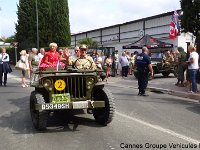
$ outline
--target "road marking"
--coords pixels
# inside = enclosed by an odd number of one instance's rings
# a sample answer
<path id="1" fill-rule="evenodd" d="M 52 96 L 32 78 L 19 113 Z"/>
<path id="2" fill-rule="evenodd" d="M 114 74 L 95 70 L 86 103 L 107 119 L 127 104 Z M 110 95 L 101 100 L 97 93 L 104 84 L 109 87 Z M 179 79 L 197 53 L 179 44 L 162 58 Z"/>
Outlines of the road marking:
<path id="1" fill-rule="evenodd" d="M 139 123 L 146 126 L 157 130 L 168 134 L 173 136 L 184 140 L 190 142 L 188 143 L 193 143 L 198 145 L 200 142 L 200 141 L 197 140 L 190 137 L 188 137 L 184 135 L 177 133 L 169 129 L 166 129 L 160 126 L 151 124 L 142 120 L 135 118 L 132 117 L 122 113 L 118 112 L 116 112 L 116 114 L 122 117 L 124 117 L 131 120 Z"/>

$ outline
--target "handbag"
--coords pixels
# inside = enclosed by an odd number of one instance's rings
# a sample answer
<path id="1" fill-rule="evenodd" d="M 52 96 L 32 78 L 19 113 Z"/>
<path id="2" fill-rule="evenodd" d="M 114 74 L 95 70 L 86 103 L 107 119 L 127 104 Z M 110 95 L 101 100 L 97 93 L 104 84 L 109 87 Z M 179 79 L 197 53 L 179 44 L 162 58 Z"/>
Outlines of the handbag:
<path id="1" fill-rule="evenodd" d="M 25 63 L 24 63 L 20 60 L 16 63 L 15 67 L 16 69 L 23 70 L 27 70 L 27 67 Z"/>

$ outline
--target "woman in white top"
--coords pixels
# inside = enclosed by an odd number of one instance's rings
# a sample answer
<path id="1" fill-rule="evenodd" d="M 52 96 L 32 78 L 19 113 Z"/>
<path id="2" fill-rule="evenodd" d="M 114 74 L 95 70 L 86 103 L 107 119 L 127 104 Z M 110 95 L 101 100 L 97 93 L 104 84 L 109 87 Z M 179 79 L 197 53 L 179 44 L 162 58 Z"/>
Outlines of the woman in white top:
<path id="1" fill-rule="evenodd" d="M 192 93 L 199 91 L 197 89 L 197 85 L 196 78 L 197 72 L 199 68 L 198 59 L 199 61 L 199 56 L 197 52 L 196 51 L 196 47 L 195 49 L 194 45 L 190 45 L 188 46 L 188 50 L 190 54 L 190 55 L 187 62 L 188 64 L 188 68 L 190 77 L 191 85 L 192 83 L 191 91 L 188 91 Z"/>
<path id="2" fill-rule="evenodd" d="M 26 79 L 25 78 L 26 74 L 26 70 L 28 70 L 29 69 L 28 65 L 29 66 L 28 62 L 28 58 L 27 55 L 26 50 L 22 50 L 20 53 L 21 57 L 20 55 L 20 60 L 24 63 L 26 64 L 27 68 L 28 69 L 24 70 L 22 70 L 22 87 L 24 88 L 29 86 L 26 84 Z"/>

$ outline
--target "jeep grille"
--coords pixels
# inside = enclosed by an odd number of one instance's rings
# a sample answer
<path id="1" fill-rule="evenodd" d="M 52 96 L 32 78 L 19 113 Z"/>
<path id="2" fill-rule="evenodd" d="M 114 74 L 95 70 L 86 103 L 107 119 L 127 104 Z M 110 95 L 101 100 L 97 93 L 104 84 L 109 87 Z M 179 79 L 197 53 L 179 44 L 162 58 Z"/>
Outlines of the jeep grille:
<path id="1" fill-rule="evenodd" d="M 61 91 L 55 90 L 57 89 L 53 86 L 53 91 L 54 94 L 69 93 L 70 93 L 71 99 L 85 99 L 87 95 L 85 94 L 87 93 L 86 90 L 86 77 L 82 76 L 66 76 L 64 77 L 55 77 L 52 79 L 53 83 L 54 86 L 54 84 L 56 81 L 56 80 L 60 79 L 65 81 L 66 85 L 65 89 Z"/>

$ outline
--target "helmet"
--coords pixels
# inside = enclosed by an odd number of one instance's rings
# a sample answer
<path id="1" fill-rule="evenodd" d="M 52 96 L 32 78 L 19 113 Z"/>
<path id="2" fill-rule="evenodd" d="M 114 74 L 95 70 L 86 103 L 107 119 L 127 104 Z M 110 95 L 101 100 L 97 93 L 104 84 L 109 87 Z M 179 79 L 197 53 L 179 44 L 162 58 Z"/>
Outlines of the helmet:
<path id="1" fill-rule="evenodd" d="M 82 44 L 78 47 L 81 49 L 86 49 L 87 51 L 87 47 L 88 48 L 86 44 Z"/>

